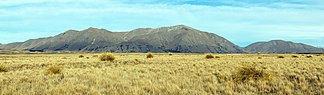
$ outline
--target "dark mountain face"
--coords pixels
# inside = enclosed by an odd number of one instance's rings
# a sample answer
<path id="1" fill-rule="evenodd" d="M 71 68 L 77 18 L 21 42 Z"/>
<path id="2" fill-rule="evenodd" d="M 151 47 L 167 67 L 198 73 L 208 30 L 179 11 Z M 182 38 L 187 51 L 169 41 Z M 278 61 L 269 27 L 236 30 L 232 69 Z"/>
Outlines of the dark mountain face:
<path id="1" fill-rule="evenodd" d="M 109 31 L 101 29 L 90 28 L 85 30 L 81 31 L 70 30 L 60 34 L 53 37 L 44 38 L 29 40 L 21 43 L 17 43 L 9 44 L 4 47 L 4 49 L 27 50 L 32 49 L 48 51 L 60 51 L 64 50 L 73 51 L 83 51 L 94 50 L 94 51 L 98 48 L 99 48 L 115 44 L 123 41 L 123 39 L 119 37 L 118 38 L 119 33 L 113 33 Z"/>
<path id="2" fill-rule="evenodd" d="M 137 45 L 141 42 L 140 47 L 149 47 L 154 46 L 151 48 L 146 48 L 149 50 L 153 49 L 154 50 L 159 50 L 155 52 L 162 52 L 160 51 L 169 52 L 188 52 L 201 53 L 209 52 L 218 53 L 237 53 L 241 52 L 241 51 L 238 46 L 237 46 L 225 39 L 217 35 L 205 32 L 200 31 L 187 26 L 181 25 L 177 25 L 179 26 L 165 27 L 164 27 L 153 29 L 152 28 L 138 29 L 131 31 L 127 34 L 125 38 L 129 38 L 129 40 L 125 43 L 120 43 L 124 46 L 129 44 L 134 45 L 135 42 Z M 117 48 L 117 52 L 121 50 Z"/>
<path id="3" fill-rule="evenodd" d="M 240 53 L 243 51 L 240 48 L 224 38 L 212 33 L 203 32 L 184 25 L 179 25 L 175 26 L 156 28 L 141 28 L 133 30 L 129 32 L 113 32 L 103 29 L 90 28 L 82 31 L 70 30 L 55 36 L 46 38 L 34 39 L 23 42 L 17 43 L 13 43 L 4 45 L 0 45 L 0 49 L 23 50 L 33 50 L 56 51 L 75 51 L 98 52 L 102 52 L 106 51 L 111 52 L 176 52 L 199 53 Z"/>
<path id="4" fill-rule="evenodd" d="M 300 43 L 294 43 L 289 41 L 277 40 L 271 40 L 273 41 L 265 42 L 260 42 L 254 43 L 244 48 L 245 53 L 246 52 L 253 53 L 323 53 L 324 51 L 324 49 L 323 48 L 319 48 L 304 44 Z"/>

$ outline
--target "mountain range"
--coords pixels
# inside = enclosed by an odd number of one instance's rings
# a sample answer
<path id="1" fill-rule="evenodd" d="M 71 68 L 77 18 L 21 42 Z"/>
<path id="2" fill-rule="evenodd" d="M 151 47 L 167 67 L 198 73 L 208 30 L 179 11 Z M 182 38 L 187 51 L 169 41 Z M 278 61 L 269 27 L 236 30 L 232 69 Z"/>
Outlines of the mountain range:
<path id="1" fill-rule="evenodd" d="M 91 27 L 87 29 L 81 31 L 73 30 L 69 30 L 65 32 L 52 37 L 41 38 L 37 39 L 31 39 L 24 42 L 18 42 L 6 44 L 0 44 L 0 49 L 7 50 L 24 50 L 53 51 L 70 51 L 93 52 L 165 52 L 188 53 L 323 53 L 324 49 L 315 47 L 308 45 L 300 43 L 295 43 L 287 41 L 279 40 L 275 40 L 267 42 L 260 42 L 254 43 L 246 47 L 242 48 L 234 44 L 228 40 L 220 36 L 213 33 L 201 31 L 184 25 L 178 25 L 174 26 L 155 28 L 140 28 L 126 32 L 114 32 L 104 29 L 93 28 Z"/>

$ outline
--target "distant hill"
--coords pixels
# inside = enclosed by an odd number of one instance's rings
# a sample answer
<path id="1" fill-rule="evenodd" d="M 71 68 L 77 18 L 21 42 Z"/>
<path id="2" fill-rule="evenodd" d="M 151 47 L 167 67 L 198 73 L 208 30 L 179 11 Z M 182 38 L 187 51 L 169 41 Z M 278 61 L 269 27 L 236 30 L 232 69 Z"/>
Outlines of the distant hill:
<path id="1" fill-rule="evenodd" d="M 44 38 L 34 39 L 28 40 L 24 42 L 10 43 L 11 44 L 0 45 L 0 49 L 11 50 L 30 50 L 53 51 L 72 51 L 95 52 L 168 52 L 191 53 L 242 53 L 243 51 L 236 45 L 222 37 L 212 33 L 205 32 L 183 25 L 178 25 L 174 26 L 157 28 L 141 28 L 137 29 L 127 32 L 112 32 L 104 29 L 90 28 L 81 31 L 73 30 L 69 30 L 56 36 Z"/>
<path id="2" fill-rule="evenodd" d="M 312 46 L 301 43 L 296 43 L 288 41 L 278 40 L 271 40 L 273 41 L 265 42 L 257 42 L 250 45 L 244 48 L 245 53 L 246 52 L 253 53 L 324 53 L 324 49 L 323 48 L 319 48 Z"/>

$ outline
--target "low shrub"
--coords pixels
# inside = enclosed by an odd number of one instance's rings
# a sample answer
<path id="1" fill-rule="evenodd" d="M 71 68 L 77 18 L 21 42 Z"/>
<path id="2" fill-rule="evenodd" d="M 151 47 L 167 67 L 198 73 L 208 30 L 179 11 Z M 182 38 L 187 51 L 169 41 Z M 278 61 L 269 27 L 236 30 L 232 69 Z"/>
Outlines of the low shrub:
<path id="1" fill-rule="evenodd" d="M 151 53 L 149 53 L 145 56 L 148 58 L 153 58 L 155 56 Z"/>
<path id="2" fill-rule="evenodd" d="M 83 58 L 85 56 L 83 55 L 79 55 L 79 58 Z"/>
<path id="3" fill-rule="evenodd" d="M 47 71 L 46 69 L 46 74 L 58 74 L 62 72 L 63 70 L 64 69 L 60 66 L 55 66 L 57 65 L 48 67 Z"/>
<path id="4" fill-rule="evenodd" d="M 100 60 L 103 61 L 114 61 L 115 60 L 115 56 L 114 55 L 110 53 L 111 54 L 101 54 L 99 57 Z"/>
<path id="5" fill-rule="evenodd" d="M 238 70 L 237 72 L 233 74 L 233 79 L 238 82 L 243 82 L 251 80 L 257 81 L 260 80 L 269 80 L 270 76 L 270 74 L 262 70 L 257 69 L 255 66 L 245 66 L 239 69 Z"/>
<path id="6" fill-rule="evenodd" d="M 286 58 L 283 56 L 279 56 L 276 58 Z"/>
<path id="7" fill-rule="evenodd" d="M 294 58 L 298 58 L 298 56 L 294 55 L 291 56 Z"/>
<path id="8" fill-rule="evenodd" d="M 205 58 L 210 59 L 214 58 L 215 57 L 211 54 L 207 54 L 205 57 Z"/>
<path id="9" fill-rule="evenodd" d="M 3 65 L 0 64 L 0 73 L 3 72 L 8 72 L 8 68 Z"/>
<path id="10" fill-rule="evenodd" d="M 306 56 L 306 58 L 312 58 L 312 56 L 308 55 L 310 56 Z"/>

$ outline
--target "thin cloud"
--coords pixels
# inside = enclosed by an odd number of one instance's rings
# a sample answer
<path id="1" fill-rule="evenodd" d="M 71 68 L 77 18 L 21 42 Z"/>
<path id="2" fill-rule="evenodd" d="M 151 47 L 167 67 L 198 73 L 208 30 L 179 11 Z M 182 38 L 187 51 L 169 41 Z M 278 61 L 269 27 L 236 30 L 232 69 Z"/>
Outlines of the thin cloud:
<path id="1" fill-rule="evenodd" d="M 174 0 L 170 1 L 146 0 L 142 0 L 138 2 L 127 0 L 99 0 L 95 1 L 91 0 L 80 0 L 77 2 L 73 0 L 7 0 L 5 1 L 0 1 L 0 22 L 0 32 L 6 34 L 10 33 L 21 34 L 26 33 L 26 31 L 40 31 L 45 34 L 25 37 L 17 35 L 20 42 L 32 38 L 36 38 L 51 34 L 57 34 L 69 29 L 76 29 L 80 30 L 89 27 L 99 27 L 114 31 L 126 31 L 137 28 L 144 27 L 156 27 L 183 24 L 199 29 L 215 33 L 225 37 L 237 44 L 244 46 L 253 42 L 261 40 L 280 39 L 296 41 L 300 38 L 313 38 L 301 41 L 317 46 L 320 44 L 312 40 L 324 40 L 324 34 L 322 29 L 324 20 L 324 13 L 319 4 L 324 4 L 317 0 L 306 2 L 304 1 L 290 0 L 283 2 L 280 0 L 272 0 L 265 2 L 254 2 L 250 0 L 239 1 L 235 0 L 207 0 L 203 1 L 199 0 Z M 19 40 L 0 40 L 1 44 Z M 0 35 L 1 38 L 5 35 Z"/>

